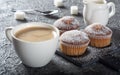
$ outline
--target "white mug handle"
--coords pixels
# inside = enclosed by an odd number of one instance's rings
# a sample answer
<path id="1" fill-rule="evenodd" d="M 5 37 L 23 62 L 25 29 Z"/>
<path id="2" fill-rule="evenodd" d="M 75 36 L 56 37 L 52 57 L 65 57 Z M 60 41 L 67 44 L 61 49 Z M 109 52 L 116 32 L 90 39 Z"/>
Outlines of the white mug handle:
<path id="1" fill-rule="evenodd" d="M 12 38 L 11 31 L 13 28 L 14 27 L 9 27 L 5 29 L 5 33 L 7 38 L 10 42 L 12 42 Z"/>
<path id="2" fill-rule="evenodd" d="M 109 18 L 113 16 L 115 13 L 115 4 L 113 2 L 109 2 L 107 5 L 109 10 L 111 7 L 111 12 L 109 14 Z"/>

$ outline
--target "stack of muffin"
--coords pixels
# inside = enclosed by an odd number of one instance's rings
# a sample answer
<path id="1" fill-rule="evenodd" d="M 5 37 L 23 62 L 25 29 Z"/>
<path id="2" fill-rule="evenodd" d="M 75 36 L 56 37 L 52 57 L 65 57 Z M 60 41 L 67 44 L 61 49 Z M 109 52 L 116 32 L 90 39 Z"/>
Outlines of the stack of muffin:
<path id="1" fill-rule="evenodd" d="M 54 25 L 60 30 L 60 48 L 63 53 L 70 56 L 78 56 L 84 54 L 88 46 L 89 45 L 95 47 L 105 47 L 109 45 L 111 41 L 112 31 L 111 29 L 105 26 L 98 23 L 95 23 L 87 26 L 83 31 L 79 30 L 80 28 L 80 24 L 74 17 L 70 16 L 66 16 L 62 18 L 61 18 L 56 21 L 55 21 Z"/>

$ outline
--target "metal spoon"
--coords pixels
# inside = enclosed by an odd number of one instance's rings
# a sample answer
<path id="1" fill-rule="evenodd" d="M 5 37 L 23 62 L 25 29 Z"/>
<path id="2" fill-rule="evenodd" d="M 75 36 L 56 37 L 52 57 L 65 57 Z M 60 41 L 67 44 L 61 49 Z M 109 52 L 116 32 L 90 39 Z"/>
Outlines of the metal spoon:
<path id="1" fill-rule="evenodd" d="M 22 11 L 26 13 L 31 13 L 35 11 L 36 12 L 38 12 L 42 14 L 43 15 L 52 15 L 58 13 L 58 10 L 45 11 L 36 10 L 32 9 L 26 10 L 18 10 L 12 9 L 13 12 L 20 11 Z"/>
<path id="2" fill-rule="evenodd" d="M 33 11 L 39 12 L 44 15 L 52 15 L 58 13 L 58 10 L 46 11 L 35 10 Z"/>

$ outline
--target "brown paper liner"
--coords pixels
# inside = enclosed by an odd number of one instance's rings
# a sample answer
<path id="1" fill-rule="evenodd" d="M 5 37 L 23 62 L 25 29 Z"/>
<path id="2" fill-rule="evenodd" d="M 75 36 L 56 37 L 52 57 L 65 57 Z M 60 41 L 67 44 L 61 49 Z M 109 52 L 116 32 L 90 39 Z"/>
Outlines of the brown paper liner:
<path id="1" fill-rule="evenodd" d="M 111 40 L 111 37 L 107 38 L 100 38 L 102 39 L 98 38 L 94 38 L 90 37 L 91 42 L 90 43 L 91 46 L 100 47 L 104 47 L 109 45 Z"/>
<path id="2" fill-rule="evenodd" d="M 83 45 L 71 45 L 63 43 L 60 43 L 60 48 L 63 53 L 70 56 L 78 56 L 84 54 L 86 50 L 89 43 L 89 41 L 87 44 Z"/>

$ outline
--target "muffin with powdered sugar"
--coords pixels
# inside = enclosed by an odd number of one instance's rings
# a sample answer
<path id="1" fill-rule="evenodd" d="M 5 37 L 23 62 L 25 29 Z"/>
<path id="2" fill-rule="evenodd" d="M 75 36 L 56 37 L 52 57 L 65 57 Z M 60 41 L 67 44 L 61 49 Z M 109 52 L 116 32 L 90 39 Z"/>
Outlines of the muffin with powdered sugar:
<path id="1" fill-rule="evenodd" d="M 85 53 L 87 47 L 90 41 L 86 33 L 85 33 L 81 31 L 75 30 L 70 30 L 72 31 L 67 31 L 62 34 L 60 38 L 60 48 L 63 53 L 67 55 L 74 56 L 83 55 L 81 54 Z"/>
<path id="2" fill-rule="evenodd" d="M 60 34 L 64 33 L 66 31 L 72 30 L 76 30 L 80 28 L 80 24 L 77 19 L 76 19 L 72 16 L 65 16 L 59 19 L 54 22 L 54 26 L 55 26 L 60 30 Z"/>
<path id="3" fill-rule="evenodd" d="M 91 46 L 100 47 L 104 47 L 109 45 L 111 41 L 112 31 L 111 29 L 106 26 L 102 25 L 98 23 L 93 23 L 95 24 L 92 24 L 86 27 L 84 31 L 87 33 L 91 41 L 90 44 Z"/>

